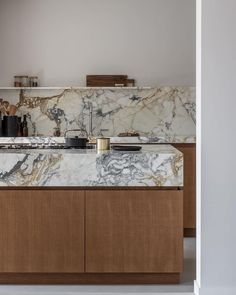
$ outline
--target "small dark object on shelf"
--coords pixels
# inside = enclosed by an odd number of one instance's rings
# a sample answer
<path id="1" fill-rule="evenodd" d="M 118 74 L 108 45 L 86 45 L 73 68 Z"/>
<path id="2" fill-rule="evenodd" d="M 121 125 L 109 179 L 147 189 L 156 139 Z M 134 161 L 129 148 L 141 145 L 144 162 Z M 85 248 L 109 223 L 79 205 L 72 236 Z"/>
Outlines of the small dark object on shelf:
<path id="1" fill-rule="evenodd" d="M 133 79 L 127 79 L 127 87 L 135 87 L 135 80 Z"/>
<path id="2" fill-rule="evenodd" d="M 23 137 L 28 137 L 28 130 L 27 117 L 25 114 L 23 117 L 23 122 L 21 124 L 21 133 Z"/>
<path id="3" fill-rule="evenodd" d="M 22 87 L 21 76 L 14 76 L 14 87 Z"/>
<path id="4" fill-rule="evenodd" d="M 16 116 L 3 116 L 2 127 L 2 135 L 5 137 L 17 137 L 18 131 L 18 117 Z"/>
<path id="5" fill-rule="evenodd" d="M 38 76 L 33 76 L 29 77 L 29 86 L 32 87 L 38 87 Z"/>
<path id="6" fill-rule="evenodd" d="M 22 127 L 21 123 L 22 125 L 21 118 L 22 117 L 17 117 L 17 128 L 18 132 L 17 130 L 17 136 L 20 137 L 22 136 Z"/>
<path id="7" fill-rule="evenodd" d="M 2 131 L 3 133 L 2 126 L 2 114 L 0 110 L 0 137 L 4 136 L 3 135 L 3 134 Z"/>

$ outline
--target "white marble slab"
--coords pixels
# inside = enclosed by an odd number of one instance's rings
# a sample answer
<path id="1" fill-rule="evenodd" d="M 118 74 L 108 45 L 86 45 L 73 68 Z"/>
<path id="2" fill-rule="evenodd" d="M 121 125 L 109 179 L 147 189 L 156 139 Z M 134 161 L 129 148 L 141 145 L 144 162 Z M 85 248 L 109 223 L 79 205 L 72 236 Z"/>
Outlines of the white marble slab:
<path id="1" fill-rule="evenodd" d="M 117 152 L 113 151 L 99 152 L 95 150 L 26 150 L 19 149 L 13 150 L 0 150 L 0 186 L 20 187 L 25 186 L 73 186 L 78 187 L 83 186 L 94 187 L 98 186 L 111 187 L 140 187 L 144 186 L 159 187 L 183 187 L 183 154 L 170 145 L 142 145 L 142 152 Z"/>
<path id="2" fill-rule="evenodd" d="M 60 128 L 62 136 L 66 129 L 81 128 L 88 130 L 89 120 L 89 105 L 92 104 L 93 108 L 93 133 L 95 136 L 99 134 L 101 129 L 109 129 L 104 135 L 112 137 L 116 136 L 121 132 L 127 132 L 133 130 L 137 131 L 142 138 L 162 139 L 163 142 L 182 142 L 194 137 L 196 133 L 196 110 L 195 87 L 161 87 L 148 89 L 142 88 L 135 88 L 127 89 L 123 88 L 113 89 L 93 88 L 46 89 L 35 89 L 19 91 L 20 90 L 0 90 L 0 96 L 12 103 L 18 103 L 18 115 L 26 114 L 29 122 L 29 131 L 30 135 L 53 136 L 56 127 Z"/>
<path id="3" fill-rule="evenodd" d="M 113 144 L 144 144 L 167 143 L 194 143 L 196 142 L 196 138 L 195 136 L 189 137 L 180 136 L 170 137 L 155 137 L 151 138 L 142 136 L 144 137 L 110 137 L 110 142 Z M 65 142 L 65 138 L 63 137 L 0 137 L 0 145 L 9 144 L 32 144 L 32 145 L 36 144 L 40 145 L 59 144 L 64 144 Z"/>

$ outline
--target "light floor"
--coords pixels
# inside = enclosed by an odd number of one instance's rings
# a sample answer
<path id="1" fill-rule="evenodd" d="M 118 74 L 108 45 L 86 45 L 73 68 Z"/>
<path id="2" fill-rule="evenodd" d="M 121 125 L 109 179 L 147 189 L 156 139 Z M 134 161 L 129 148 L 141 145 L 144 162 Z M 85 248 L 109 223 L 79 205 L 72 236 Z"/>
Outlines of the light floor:
<path id="1" fill-rule="evenodd" d="M 53 295 L 57 294 L 62 295 L 73 295 L 77 294 L 82 295 L 99 295 L 103 294 L 108 295 L 113 294 L 117 295 L 124 294 L 139 294 L 137 295 L 145 294 L 149 295 L 159 293 L 163 293 L 166 295 L 170 293 L 178 293 L 191 294 L 193 291 L 193 282 L 195 279 L 196 257 L 196 242 L 195 238 L 185 238 L 184 243 L 184 271 L 181 284 L 177 285 L 109 285 L 56 285 L 58 286 L 52 285 L 36 285 L 32 286 L 18 285 L 0 285 L 0 295 L 7 295 L 24 294 L 28 295 L 32 294 L 43 295 Z"/>

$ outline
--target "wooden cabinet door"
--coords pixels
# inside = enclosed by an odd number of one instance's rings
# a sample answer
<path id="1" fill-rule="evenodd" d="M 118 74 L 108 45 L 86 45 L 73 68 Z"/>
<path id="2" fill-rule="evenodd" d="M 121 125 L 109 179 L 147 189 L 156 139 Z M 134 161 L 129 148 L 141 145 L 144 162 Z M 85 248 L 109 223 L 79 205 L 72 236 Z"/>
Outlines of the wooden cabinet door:
<path id="1" fill-rule="evenodd" d="M 84 191 L 48 190 L 0 190 L 0 272 L 23 273 L 47 273 L 84 272 Z"/>
<path id="2" fill-rule="evenodd" d="M 180 150 L 184 155 L 184 228 L 195 229 L 196 227 L 196 147 L 180 146 L 175 147 Z"/>
<path id="3" fill-rule="evenodd" d="M 183 253 L 183 200 L 182 191 L 174 190 L 103 190 L 99 191 L 86 191 L 86 264 L 85 268 L 87 273 L 120 273 L 124 272 L 141 273 L 145 272 L 162 273 L 177 273 L 182 271 Z"/>

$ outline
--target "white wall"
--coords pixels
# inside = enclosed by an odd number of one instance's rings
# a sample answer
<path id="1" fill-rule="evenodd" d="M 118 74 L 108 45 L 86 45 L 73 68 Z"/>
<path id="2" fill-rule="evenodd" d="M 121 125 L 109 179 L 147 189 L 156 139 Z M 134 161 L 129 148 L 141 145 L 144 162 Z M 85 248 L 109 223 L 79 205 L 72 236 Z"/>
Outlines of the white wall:
<path id="1" fill-rule="evenodd" d="M 235 92 L 236 76 L 235 72 L 236 66 L 236 36 L 235 32 L 236 24 L 236 19 L 235 15 L 236 7 L 236 0 L 202 0 L 202 79 L 202 105 L 201 109 L 202 115 L 202 156 L 201 163 L 202 167 L 201 171 L 202 175 L 202 194 L 201 203 L 202 216 L 201 220 L 202 226 L 201 249 L 202 254 L 201 259 L 201 285 L 200 294 L 209 295 L 213 294 L 236 295 L 236 130 L 236 101 Z"/>
<path id="2" fill-rule="evenodd" d="M 195 0 L 0 0 L 0 86 L 10 86 L 13 81 L 12 77 L 16 74 L 26 73 L 39 75 L 41 79 L 41 84 L 53 86 L 78 85 L 85 85 L 85 74 L 126 74 L 137 79 L 138 85 L 195 85 L 195 11 L 194 6 Z"/>

